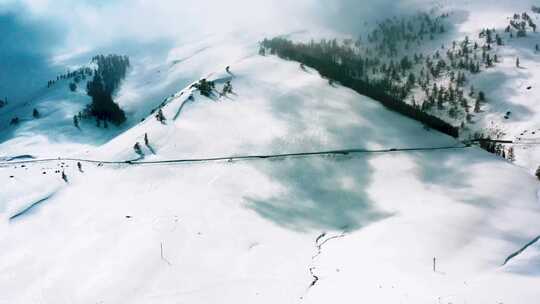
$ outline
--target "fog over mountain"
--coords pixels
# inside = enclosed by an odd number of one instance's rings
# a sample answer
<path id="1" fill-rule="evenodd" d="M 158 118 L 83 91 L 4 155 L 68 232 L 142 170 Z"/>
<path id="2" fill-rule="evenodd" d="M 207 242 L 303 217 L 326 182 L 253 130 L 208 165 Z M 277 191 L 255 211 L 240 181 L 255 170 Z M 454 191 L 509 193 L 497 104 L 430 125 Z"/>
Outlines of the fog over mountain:
<path id="1" fill-rule="evenodd" d="M 1 56 L 0 67 L 5 73 L 0 74 L 0 90 L 11 97 L 19 99 L 29 98 L 23 87 L 40 85 L 47 79 L 47 75 L 55 75 L 55 64 L 77 55 L 95 50 L 116 50 L 115 46 L 121 45 L 124 53 L 136 52 L 151 47 L 154 53 L 167 49 L 170 44 L 166 41 L 189 41 L 205 35 L 212 35 L 234 31 L 243 32 L 264 32 L 276 34 L 316 27 L 320 27 L 353 33 L 366 21 L 382 14 L 390 14 L 404 7 L 403 3 L 389 0 L 373 2 L 369 1 L 362 2 L 345 0 L 326 2 L 310 0 L 286 1 L 249 1 L 245 0 L 219 1 L 210 0 L 200 1 L 181 0 L 137 1 L 120 0 L 110 1 L 24 0 L 20 1 L 8 0 L 0 0 L 0 32 L 4 38 L 0 40 Z M 20 66 L 28 66 L 28 74 L 22 79 L 10 72 L 14 66 Z"/>

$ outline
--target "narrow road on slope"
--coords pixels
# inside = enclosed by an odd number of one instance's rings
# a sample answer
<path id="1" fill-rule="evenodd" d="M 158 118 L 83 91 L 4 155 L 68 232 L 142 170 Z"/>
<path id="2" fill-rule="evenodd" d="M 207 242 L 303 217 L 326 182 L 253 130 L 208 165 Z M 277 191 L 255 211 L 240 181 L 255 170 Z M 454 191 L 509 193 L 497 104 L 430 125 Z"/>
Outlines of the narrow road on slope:
<path id="1" fill-rule="evenodd" d="M 368 153 L 388 153 L 403 152 L 426 151 L 451 150 L 455 150 L 471 148 L 471 145 L 456 145 L 452 146 L 432 147 L 397 148 L 372 150 L 364 149 L 346 149 L 322 151 L 275 154 L 241 155 L 226 156 L 202 158 L 189 158 L 151 161 L 144 161 L 136 159 L 115 161 L 107 160 L 100 160 L 80 158 L 67 158 L 63 157 L 53 158 L 37 159 L 14 161 L 0 161 L 0 166 L 7 166 L 17 164 L 42 163 L 60 161 L 73 161 L 89 163 L 94 163 L 106 165 L 113 165 L 124 164 L 135 165 L 189 163 L 203 163 L 208 162 L 231 161 L 254 160 L 284 158 L 307 157 L 338 155 L 367 154 Z"/>

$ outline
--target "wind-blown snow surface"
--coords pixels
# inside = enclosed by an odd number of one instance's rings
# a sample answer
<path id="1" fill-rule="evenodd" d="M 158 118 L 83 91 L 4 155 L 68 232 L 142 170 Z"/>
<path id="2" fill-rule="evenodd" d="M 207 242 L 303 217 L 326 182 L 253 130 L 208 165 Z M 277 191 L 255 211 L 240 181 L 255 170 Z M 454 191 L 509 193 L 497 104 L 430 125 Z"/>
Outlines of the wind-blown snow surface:
<path id="1" fill-rule="evenodd" d="M 0 303 L 329 303 L 536 303 L 540 295 L 539 284 L 538 248 L 532 246 L 502 267 L 504 260 L 539 235 L 538 182 L 521 169 L 475 148 L 453 150 L 356 154 L 345 156 L 199 163 L 193 164 L 115 165 L 84 163 L 80 173 L 74 162 L 12 164 L 0 167 L 0 217 Z M 342 87 L 331 86 L 314 71 L 300 69 L 298 64 L 271 57 L 250 56 L 231 65 L 232 76 L 224 71 L 210 75 L 220 89 L 224 81 L 231 80 L 234 94 L 210 100 L 187 88 L 166 101 L 163 111 L 168 120 L 162 125 L 152 115 L 99 149 L 81 153 L 82 157 L 121 160 L 136 158 L 132 148 L 147 132 L 154 154 L 143 145 L 147 160 L 308 151 L 348 148 L 386 148 L 460 146 L 456 141 L 437 132 L 424 130 L 420 124 L 384 109 L 378 103 Z M 65 184 L 59 176 L 64 169 L 70 182 Z M 432 271 L 432 258 L 437 257 L 436 273 Z"/>

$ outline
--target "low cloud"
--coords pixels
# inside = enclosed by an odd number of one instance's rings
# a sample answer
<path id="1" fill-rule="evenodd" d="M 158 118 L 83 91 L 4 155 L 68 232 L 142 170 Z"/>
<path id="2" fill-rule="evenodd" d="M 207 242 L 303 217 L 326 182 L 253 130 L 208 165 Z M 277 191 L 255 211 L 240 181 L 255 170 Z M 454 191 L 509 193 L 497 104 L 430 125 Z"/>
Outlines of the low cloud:
<path id="1" fill-rule="evenodd" d="M 56 58 L 64 59 L 98 50 L 111 50 L 124 46 L 132 49 L 119 51 L 128 55 L 143 46 L 147 48 L 152 45 L 168 48 L 175 43 L 195 40 L 206 35 L 230 32 L 256 32 L 271 35 L 319 27 L 354 34 L 362 30 L 363 22 L 402 11 L 404 1 L 385 0 L 377 1 L 340 0 L 329 1 L 309 0 L 228 0 L 88 0 L 0 0 L 0 30 L 4 38 L 0 42 L 2 59 L 0 63 L 1 75 L 0 94 L 19 95 L 24 85 L 40 84 L 46 80 L 45 74 L 54 75 L 51 70 Z M 23 80 L 16 77 L 17 72 L 26 74 Z M 30 84 L 27 76 L 32 73 Z M 161 52 L 154 49 L 155 54 Z"/>

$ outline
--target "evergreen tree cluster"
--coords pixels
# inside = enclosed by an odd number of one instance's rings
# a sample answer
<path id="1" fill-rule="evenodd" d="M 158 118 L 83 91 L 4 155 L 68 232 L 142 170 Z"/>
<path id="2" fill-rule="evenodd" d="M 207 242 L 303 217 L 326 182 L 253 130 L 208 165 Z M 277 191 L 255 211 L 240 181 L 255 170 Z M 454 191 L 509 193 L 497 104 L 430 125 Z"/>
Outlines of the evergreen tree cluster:
<path id="1" fill-rule="evenodd" d="M 312 41 L 308 43 L 298 44 L 278 39 L 266 40 L 262 42 L 259 51 L 260 55 L 275 54 L 285 58 L 292 58 L 306 65 L 312 66 L 306 60 L 325 60 L 325 65 L 336 65 L 338 69 L 346 70 L 350 77 L 376 87 L 383 88 L 385 93 L 395 99 L 405 102 L 426 113 L 447 121 L 454 125 L 464 128 L 471 124 L 476 113 L 480 113 L 487 100 L 485 92 L 466 88 L 469 78 L 487 69 L 494 68 L 502 60 L 497 53 L 498 46 L 504 46 L 504 35 L 496 30 L 487 28 L 481 30 L 475 38 L 466 37 L 426 52 L 422 41 L 434 39 L 447 32 L 450 25 L 446 20 L 450 14 L 442 14 L 432 17 L 434 13 L 420 13 L 408 17 L 390 18 L 378 24 L 368 35 L 364 42 L 361 37 L 356 42 L 350 39 Z"/>
<path id="2" fill-rule="evenodd" d="M 479 146 L 486 151 L 497 155 L 508 160 L 509 161 L 514 162 L 516 159 L 514 148 L 511 144 L 497 141 L 505 137 L 506 133 L 501 129 L 493 126 L 482 131 L 476 132 L 469 138 L 479 142 Z"/>
<path id="3" fill-rule="evenodd" d="M 395 64 L 393 67 L 381 66 L 384 71 L 384 77 L 380 78 L 371 77 L 370 70 L 376 65 L 367 57 L 361 56 L 349 46 L 339 44 L 336 40 L 328 41 L 324 40 L 318 43 L 313 42 L 307 43 L 295 43 L 283 38 L 275 38 L 270 40 L 266 39 L 260 45 L 269 50 L 271 54 L 275 54 L 283 58 L 300 62 L 317 70 L 322 76 L 339 82 L 343 85 L 372 98 L 382 103 L 385 107 L 422 122 L 432 128 L 455 137 L 459 136 L 457 128 L 430 114 L 417 107 L 410 105 L 403 101 L 403 97 L 407 95 L 406 89 L 400 82 L 396 81 L 401 71 L 406 68 L 408 63 L 402 63 L 403 67 L 399 68 Z"/>
<path id="4" fill-rule="evenodd" d="M 384 56 L 397 56 L 400 49 L 408 50 L 415 46 L 420 46 L 425 40 L 434 40 L 437 35 L 445 34 L 446 30 L 445 18 L 448 18 L 448 14 L 441 14 L 434 17 L 430 14 L 425 12 L 420 12 L 415 15 L 409 16 L 388 18 L 377 24 L 376 28 L 372 32 L 367 35 L 367 41 L 375 47 L 368 51 Z M 356 43 L 359 47 L 361 44 L 361 39 Z"/>
<path id="5" fill-rule="evenodd" d="M 192 86 L 199 90 L 202 95 L 208 97 L 212 96 L 213 92 L 213 91 L 215 88 L 215 83 L 212 81 L 207 81 L 207 80 L 203 78 Z"/>
<path id="6" fill-rule="evenodd" d="M 49 80 L 47 84 L 48 88 L 52 87 L 57 81 L 70 79 L 74 81 L 71 83 L 75 83 L 77 84 L 81 81 L 85 81 L 87 77 L 91 77 L 93 73 L 92 69 L 87 67 L 83 67 L 78 69 L 74 71 L 68 71 L 67 73 L 60 75 L 59 74 L 55 80 Z"/>
<path id="7" fill-rule="evenodd" d="M 126 119 L 124 111 L 113 101 L 113 97 L 121 82 L 125 77 L 130 64 L 128 56 L 110 55 L 100 55 L 95 57 L 91 60 L 97 65 L 97 69 L 95 70 L 93 79 L 87 83 L 87 94 L 92 98 L 92 102 L 85 111 L 86 116 L 92 116 L 96 118 L 99 127 L 101 120 L 106 127 L 108 121 L 117 125 L 123 123 Z"/>
<path id="8" fill-rule="evenodd" d="M 533 19 L 529 16 L 527 12 L 524 12 L 520 14 L 516 13 L 510 19 L 509 24 L 504 31 L 509 34 L 510 38 L 514 36 L 514 31 L 516 37 L 523 37 L 527 36 L 527 30 L 532 30 L 532 32 L 536 32 L 537 25 L 534 23 Z M 534 6 L 533 9 L 534 12 Z"/>
<path id="9" fill-rule="evenodd" d="M 504 148 L 506 147 L 502 144 L 489 141 L 480 141 L 480 147 L 485 150 L 489 152 L 497 155 L 508 160 L 509 161 L 513 162 L 516 160 L 514 150 L 514 148 L 510 146 L 509 148 Z"/>

